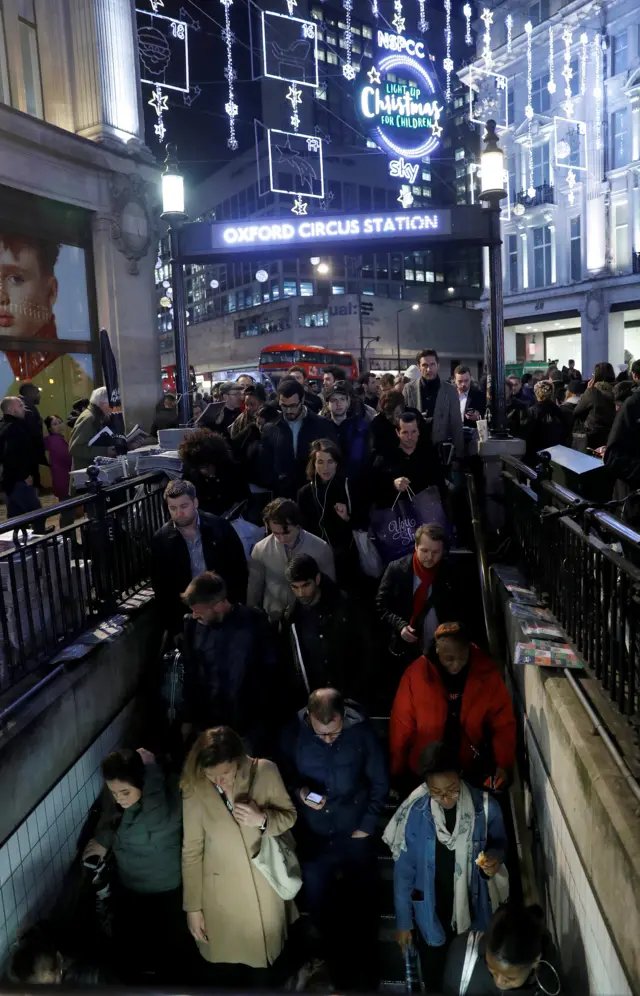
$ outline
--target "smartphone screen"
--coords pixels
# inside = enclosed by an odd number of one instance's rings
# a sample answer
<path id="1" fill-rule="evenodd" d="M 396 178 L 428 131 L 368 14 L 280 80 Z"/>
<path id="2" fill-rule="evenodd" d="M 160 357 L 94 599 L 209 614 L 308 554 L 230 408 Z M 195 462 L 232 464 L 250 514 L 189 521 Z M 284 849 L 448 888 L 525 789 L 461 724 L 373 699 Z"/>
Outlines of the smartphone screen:
<path id="1" fill-rule="evenodd" d="M 316 804 L 320 804 L 323 800 L 323 796 L 317 793 L 309 792 L 306 798 L 309 802 Z"/>

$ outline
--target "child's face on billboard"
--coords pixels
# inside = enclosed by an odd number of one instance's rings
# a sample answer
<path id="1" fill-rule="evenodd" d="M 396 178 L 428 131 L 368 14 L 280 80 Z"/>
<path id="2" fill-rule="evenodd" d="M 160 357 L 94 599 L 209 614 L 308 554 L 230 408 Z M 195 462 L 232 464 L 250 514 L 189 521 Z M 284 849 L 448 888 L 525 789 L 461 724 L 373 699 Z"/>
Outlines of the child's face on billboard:
<path id="1" fill-rule="evenodd" d="M 37 251 L 26 243 L 22 243 L 19 248 L 12 248 L 4 243 L 0 237 L 0 336 L 22 338 L 30 338 L 37 337 L 40 330 L 51 320 L 53 308 L 57 299 L 58 285 L 54 276 L 43 273 Z"/>

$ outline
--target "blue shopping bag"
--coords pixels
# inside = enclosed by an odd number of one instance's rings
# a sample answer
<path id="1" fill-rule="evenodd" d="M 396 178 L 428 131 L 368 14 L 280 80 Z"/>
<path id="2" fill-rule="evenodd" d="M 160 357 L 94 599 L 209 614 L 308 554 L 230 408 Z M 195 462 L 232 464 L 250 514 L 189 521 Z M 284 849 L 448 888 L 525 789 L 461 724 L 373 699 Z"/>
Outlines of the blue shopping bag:
<path id="1" fill-rule="evenodd" d="M 382 560 L 385 566 L 413 551 L 415 532 L 419 525 L 426 523 L 435 523 L 442 526 L 449 535 L 450 531 L 437 486 L 432 486 L 425 489 L 417 495 L 410 491 L 400 493 L 392 508 L 374 510 L 371 515 L 371 526 L 374 538 Z"/>

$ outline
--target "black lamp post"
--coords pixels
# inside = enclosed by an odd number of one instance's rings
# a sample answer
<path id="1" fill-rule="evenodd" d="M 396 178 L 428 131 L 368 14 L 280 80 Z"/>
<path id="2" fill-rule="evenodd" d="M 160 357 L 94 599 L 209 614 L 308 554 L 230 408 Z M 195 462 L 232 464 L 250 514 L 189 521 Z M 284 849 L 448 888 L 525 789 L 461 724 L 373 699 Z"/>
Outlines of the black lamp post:
<path id="1" fill-rule="evenodd" d="M 506 196 L 504 176 L 504 152 L 499 148 L 495 120 L 490 120 L 486 122 L 485 149 L 481 155 L 481 189 L 480 198 L 491 213 L 491 242 L 489 246 L 490 306 L 489 358 L 491 427 L 493 436 L 507 437 L 505 381 L 503 293 L 500 212 L 500 202 Z"/>
<path id="2" fill-rule="evenodd" d="M 184 208 L 184 179 L 180 171 L 175 145 L 167 144 L 166 149 L 165 168 L 162 178 L 162 218 L 168 222 L 168 232 L 170 243 L 170 262 L 171 266 L 174 344 L 179 420 L 182 426 L 188 425 L 191 419 L 192 411 L 187 345 L 186 299 L 179 243 L 179 228 L 187 218 Z"/>
<path id="3" fill-rule="evenodd" d="M 398 372 L 400 372 L 401 351 L 400 336 L 400 315 L 407 311 L 415 311 L 419 310 L 419 305 L 417 302 L 406 308 L 398 309 L 396 313 L 397 329 L 397 360 Z"/>

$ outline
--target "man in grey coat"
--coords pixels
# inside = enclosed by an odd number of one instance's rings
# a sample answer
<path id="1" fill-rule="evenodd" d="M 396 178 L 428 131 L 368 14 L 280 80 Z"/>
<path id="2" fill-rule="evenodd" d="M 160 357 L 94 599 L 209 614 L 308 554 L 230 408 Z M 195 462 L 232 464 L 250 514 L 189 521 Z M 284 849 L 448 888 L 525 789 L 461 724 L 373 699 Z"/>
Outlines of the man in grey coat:
<path id="1" fill-rule="evenodd" d="M 425 349 L 418 353 L 416 359 L 421 375 L 418 379 L 406 385 L 404 389 L 404 395 L 407 407 L 418 409 L 431 426 L 431 437 L 433 445 L 450 440 L 454 445 L 456 458 L 461 459 L 464 455 L 464 436 L 458 394 L 455 386 L 440 379 L 438 353 L 433 349 Z"/>

